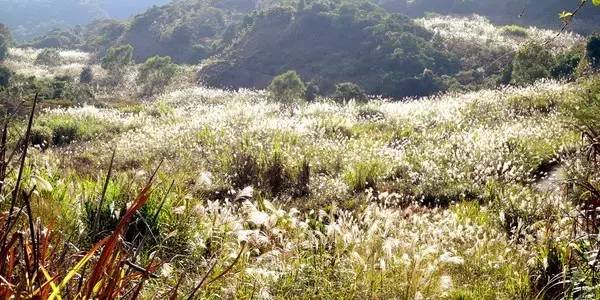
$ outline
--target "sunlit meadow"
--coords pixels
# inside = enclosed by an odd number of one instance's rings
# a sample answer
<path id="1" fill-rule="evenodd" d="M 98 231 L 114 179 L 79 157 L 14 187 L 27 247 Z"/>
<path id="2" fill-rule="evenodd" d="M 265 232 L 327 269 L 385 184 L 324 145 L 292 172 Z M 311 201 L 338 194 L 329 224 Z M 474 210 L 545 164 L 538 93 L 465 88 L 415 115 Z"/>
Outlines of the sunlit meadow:
<path id="1" fill-rule="evenodd" d="M 527 87 L 502 87 L 465 93 L 450 93 L 402 101 L 373 97 L 366 103 L 340 103 L 326 97 L 285 106 L 269 99 L 265 90 L 228 91 L 199 86 L 194 79 L 195 66 L 179 66 L 173 82 L 157 95 L 130 100 L 139 95 L 136 66 L 129 66 L 117 88 L 92 86 L 97 101 L 69 106 L 45 105 L 39 112 L 32 125 L 33 146 L 25 169 L 24 186 L 37 188 L 32 203 L 41 221 L 68 237 L 67 249 L 85 249 L 105 236 L 133 202 L 138 192 L 154 178 L 150 200 L 137 214 L 122 242 L 140 250 L 138 264 L 160 261 L 141 293 L 143 298 L 160 299 L 176 291 L 210 299 L 533 299 L 544 294 L 554 258 L 550 242 L 568 244 L 576 211 L 566 192 L 565 177 L 588 172 L 580 156 L 582 137 L 568 108 L 584 106 L 580 95 L 586 83 L 543 80 Z M 560 42 L 552 39 L 556 32 L 527 28 L 498 28 L 479 16 L 468 18 L 430 17 L 417 20 L 450 47 L 485 47 L 508 53 L 530 38 L 548 40 L 555 55 L 582 41 L 578 35 L 562 35 Z M 44 67 L 35 62 L 40 50 L 11 48 L 7 65 L 22 75 L 43 77 L 76 76 L 93 59 L 89 53 L 60 50 L 61 65 Z M 111 77 L 97 65 L 92 66 L 98 82 Z"/>
<path id="2" fill-rule="evenodd" d="M 562 219 L 542 219 L 549 213 L 570 208 L 552 191 L 535 187 L 544 175 L 544 165 L 560 161 L 577 150 L 580 139 L 561 112 L 560 106 L 575 100 L 569 97 L 578 86 L 548 81 L 525 88 L 506 88 L 398 102 L 376 99 L 366 104 L 338 104 L 326 99 L 299 105 L 292 110 L 282 109 L 279 104 L 267 101 L 263 91 L 232 92 L 190 86 L 160 95 L 150 102 L 115 109 L 89 106 L 44 110 L 33 126 L 42 133 L 66 126 L 75 127 L 76 139 L 61 147 L 36 152 L 33 169 L 52 185 L 46 210 L 62 212 L 54 216 L 64 229 L 77 235 L 87 235 L 86 204 L 99 189 L 113 150 L 118 174 L 110 184 L 107 208 L 117 217 L 124 200 L 148 179 L 149 173 L 163 159 L 151 207 L 163 206 L 155 223 L 160 224 L 152 253 L 166 260 L 149 293 L 166 292 L 182 278 L 182 288 L 191 289 L 207 268 L 225 269 L 234 264 L 224 280 L 218 280 L 202 289 L 206 296 L 277 298 L 304 298 L 306 293 L 325 298 L 434 298 L 461 295 L 488 298 L 513 298 L 531 294 L 529 270 L 543 259 L 533 250 L 547 238 L 535 228 L 546 226 L 560 234 Z M 546 225 L 516 224 L 519 214 L 529 215 Z M 166 193 L 172 181 L 175 187 Z"/>

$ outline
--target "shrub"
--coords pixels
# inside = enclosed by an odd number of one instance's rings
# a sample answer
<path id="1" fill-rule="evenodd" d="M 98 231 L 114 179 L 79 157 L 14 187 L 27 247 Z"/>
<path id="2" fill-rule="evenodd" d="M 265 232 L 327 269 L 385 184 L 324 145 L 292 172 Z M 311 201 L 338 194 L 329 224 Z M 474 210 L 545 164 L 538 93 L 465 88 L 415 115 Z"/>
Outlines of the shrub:
<path id="1" fill-rule="evenodd" d="M 37 55 L 37 57 L 35 63 L 39 65 L 50 66 L 57 66 L 61 64 L 62 63 L 62 59 L 58 50 L 51 48 L 47 49 L 45 49 Z"/>
<path id="2" fill-rule="evenodd" d="M 171 62 L 171 58 L 167 56 L 165 57 L 155 56 L 148 59 L 145 63 L 140 66 L 137 82 L 141 85 L 142 94 L 147 95 L 155 94 L 158 90 L 162 89 L 170 83 L 177 70 L 177 66 Z"/>
<path id="3" fill-rule="evenodd" d="M 377 181 L 382 173 L 384 168 L 381 163 L 373 161 L 374 162 L 364 161 L 358 163 L 351 169 L 346 172 L 344 176 L 345 181 L 351 189 L 355 192 L 362 192 L 369 188 L 376 189 L 377 187 Z"/>
<path id="4" fill-rule="evenodd" d="M 43 149 L 47 148 L 51 143 L 53 139 L 53 134 L 52 130 L 48 127 L 44 126 L 34 126 L 31 131 L 31 136 L 30 141 L 32 146 L 38 146 Z"/>
<path id="5" fill-rule="evenodd" d="M 367 102 L 368 98 L 365 92 L 357 85 L 349 82 L 341 83 L 336 85 L 336 89 L 335 93 L 333 97 L 336 101 L 342 102 L 346 102 L 352 100 L 359 102 Z"/>
<path id="6" fill-rule="evenodd" d="M 287 174 L 281 152 L 277 151 L 274 151 L 272 157 L 268 162 L 268 166 L 266 166 L 266 170 L 264 172 L 264 182 L 269 190 L 272 196 L 278 196 L 288 188 L 290 184 L 290 179 L 288 174 Z"/>
<path id="7" fill-rule="evenodd" d="M 57 99 L 64 98 L 67 91 L 71 89 L 72 83 L 71 85 L 72 78 L 71 78 L 67 76 L 59 76 L 54 79 L 51 83 L 52 93 L 51 98 L 53 99 Z"/>
<path id="8" fill-rule="evenodd" d="M 121 71 L 127 66 L 131 64 L 133 60 L 133 47 L 130 45 L 123 45 L 121 46 L 113 47 L 109 49 L 104 57 L 102 58 L 101 65 L 102 68 L 111 71 Z"/>
<path id="9" fill-rule="evenodd" d="M 521 85 L 530 84 L 541 78 L 546 78 L 550 77 L 550 68 L 552 67 L 554 59 L 551 53 L 541 45 L 534 42 L 530 42 L 519 49 L 513 61 L 512 79 L 512 83 Z"/>
<path id="10" fill-rule="evenodd" d="M 384 120 L 385 118 L 385 114 L 381 111 L 378 109 L 374 107 L 362 107 L 358 109 L 357 115 L 357 119 L 363 121 L 373 121 Z"/>
<path id="11" fill-rule="evenodd" d="M 318 96 L 320 92 L 320 89 L 318 85 L 315 81 L 311 81 L 306 85 L 306 89 L 304 97 L 306 100 L 310 102 L 315 101 Z"/>
<path id="12" fill-rule="evenodd" d="M 83 68 L 80 74 L 79 80 L 81 84 L 82 83 L 87 84 L 92 82 L 94 77 L 92 68 L 89 66 L 87 66 Z"/>
<path id="13" fill-rule="evenodd" d="M 275 77 L 272 81 L 268 88 L 269 95 L 271 99 L 281 102 L 285 104 L 290 104 L 299 99 L 303 99 L 306 89 L 306 88 L 303 82 L 299 76 L 295 71 L 288 71 L 284 73 Z"/>
<path id="14" fill-rule="evenodd" d="M 551 73 L 552 77 L 560 79 L 572 79 L 582 58 L 582 53 L 579 48 L 575 48 L 567 52 L 559 54 L 556 58 L 555 64 L 551 67 Z"/>
<path id="15" fill-rule="evenodd" d="M 586 48 L 586 55 L 592 68 L 595 69 L 599 69 L 600 67 L 600 35 L 596 34 L 596 35 L 591 36 L 588 41 Z"/>
<path id="16" fill-rule="evenodd" d="M 0 88 L 5 87 L 7 87 L 10 81 L 11 76 L 12 74 L 10 70 L 6 67 L 2 65 L 0 65 Z"/>
<path id="17" fill-rule="evenodd" d="M 583 105 L 579 105 L 565 106 L 565 113 L 574 120 L 574 125 L 582 132 L 582 136 L 584 140 L 585 150 L 588 159 L 598 162 L 600 161 L 600 133 L 598 129 L 600 122 L 600 92 L 600 79 L 594 78 L 584 83 L 584 89 L 578 93 L 578 96 L 581 100 Z"/>
<path id="18" fill-rule="evenodd" d="M 528 34 L 527 29 L 521 26 L 513 24 L 514 25 L 509 25 L 501 27 L 500 31 L 505 35 L 517 37 L 524 38 L 528 37 Z"/>
<path id="19" fill-rule="evenodd" d="M 54 124 L 52 141 L 53 145 L 60 146 L 69 144 L 79 138 L 78 127 L 74 122 L 70 121 L 64 121 L 66 122 L 61 122 Z"/>

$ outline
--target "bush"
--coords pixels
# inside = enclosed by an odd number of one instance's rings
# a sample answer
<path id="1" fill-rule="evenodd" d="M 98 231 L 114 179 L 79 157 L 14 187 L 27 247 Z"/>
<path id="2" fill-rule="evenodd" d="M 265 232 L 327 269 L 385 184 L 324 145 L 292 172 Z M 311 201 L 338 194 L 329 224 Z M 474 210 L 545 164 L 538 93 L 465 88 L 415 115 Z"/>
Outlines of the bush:
<path id="1" fill-rule="evenodd" d="M 528 37 L 528 34 L 527 29 L 521 26 L 512 24 L 514 25 L 509 25 L 501 27 L 500 31 L 505 35 L 524 38 Z"/>
<path id="2" fill-rule="evenodd" d="M 589 61 L 591 67 L 595 70 L 600 69 L 600 35 L 596 34 L 596 35 L 591 36 L 588 41 L 586 48 L 586 55 Z"/>
<path id="3" fill-rule="evenodd" d="M 30 141 L 32 146 L 38 146 L 43 149 L 47 148 L 51 143 L 53 140 L 53 131 L 49 127 L 43 126 L 34 126 L 31 130 L 31 136 Z"/>
<path id="4" fill-rule="evenodd" d="M 370 188 L 377 190 L 377 182 L 384 169 L 380 162 L 372 161 L 364 161 L 356 164 L 349 170 L 344 174 L 344 180 L 352 190 L 357 193 L 363 192 Z"/>
<path id="5" fill-rule="evenodd" d="M 552 77 L 560 79 L 573 79 L 576 72 L 578 66 L 582 58 L 582 52 L 580 48 L 575 48 L 567 52 L 558 55 L 554 64 L 551 69 L 551 73 Z"/>
<path id="6" fill-rule="evenodd" d="M 336 101 L 342 102 L 346 102 L 352 100 L 359 102 L 367 102 L 368 98 L 365 92 L 357 85 L 353 83 L 348 82 L 344 83 L 340 83 L 336 85 L 336 89 L 335 93 L 333 97 Z"/>
<path id="7" fill-rule="evenodd" d="M 269 96 L 273 100 L 281 102 L 285 104 L 290 104 L 298 100 L 303 98 L 305 94 L 306 88 L 303 82 L 299 76 L 295 71 L 289 71 L 274 78 L 268 88 Z"/>
<path id="8" fill-rule="evenodd" d="M 512 79 L 512 83 L 520 85 L 530 84 L 541 78 L 546 78 L 550 77 L 550 70 L 554 61 L 552 54 L 540 44 L 534 42 L 530 42 L 519 49 L 513 61 Z"/>
<path id="9" fill-rule="evenodd" d="M 54 124 L 53 131 L 52 144 L 58 146 L 66 145 L 71 143 L 79 138 L 78 125 L 73 122 L 69 122 L 68 120 L 60 123 Z"/>
<path id="10" fill-rule="evenodd" d="M 89 66 L 87 66 L 83 68 L 80 74 L 79 80 L 81 84 L 82 83 L 87 84 L 92 82 L 94 77 L 92 68 Z"/>
<path id="11" fill-rule="evenodd" d="M 10 70 L 6 67 L 2 65 L 0 65 L 0 88 L 5 87 L 7 87 L 10 81 L 11 76 L 12 74 Z"/>
<path id="12" fill-rule="evenodd" d="M 137 79 L 138 84 L 140 84 L 142 89 L 142 94 L 147 95 L 151 95 L 162 89 L 170 83 L 177 70 L 177 66 L 171 62 L 171 58 L 167 56 L 165 57 L 155 56 L 148 59 L 145 63 L 140 66 L 139 73 Z"/>
<path id="13" fill-rule="evenodd" d="M 47 49 L 45 49 L 41 52 L 38 54 L 36 59 L 35 64 L 47 66 L 57 66 L 61 64 L 62 63 L 62 59 L 58 50 L 51 48 Z"/>
<path id="14" fill-rule="evenodd" d="M 318 85 L 315 81 L 311 81 L 306 85 L 306 89 L 304 97 L 306 100 L 310 102 L 315 101 L 318 96 L 320 92 L 320 89 Z"/>
<path id="15" fill-rule="evenodd" d="M 102 68 L 111 71 L 121 71 L 127 66 L 131 64 L 133 60 L 133 47 L 130 45 L 123 45 L 121 46 L 113 47 L 109 49 L 104 57 L 102 58 L 101 65 Z"/>

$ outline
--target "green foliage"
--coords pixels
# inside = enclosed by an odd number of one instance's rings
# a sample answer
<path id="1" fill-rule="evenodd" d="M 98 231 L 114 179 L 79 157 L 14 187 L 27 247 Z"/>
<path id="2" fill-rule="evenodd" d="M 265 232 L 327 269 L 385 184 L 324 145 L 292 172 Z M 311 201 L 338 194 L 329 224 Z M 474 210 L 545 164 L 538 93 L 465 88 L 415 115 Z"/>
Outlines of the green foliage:
<path id="1" fill-rule="evenodd" d="M 365 92 L 357 85 L 353 83 L 349 82 L 341 83 L 336 85 L 335 93 L 333 97 L 336 101 L 342 102 L 346 102 L 352 100 L 359 102 L 367 102 L 368 98 Z"/>
<path id="2" fill-rule="evenodd" d="M 446 15 L 455 14 L 471 15 L 474 14 L 485 16 L 492 19 L 507 20 L 514 20 L 515 16 L 519 16 L 519 22 L 526 24 L 544 24 L 548 25 L 553 24 L 557 21 L 557 16 L 562 16 L 564 20 L 572 17 L 572 11 L 579 1 L 549 0 L 545 1 L 495 0 L 378 0 L 377 2 L 388 10 L 405 13 L 411 16 L 421 16 L 427 13 L 437 13 Z M 597 8 L 580 9 L 577 14 L 577 18 L 584 21 L 572 27 L 577 30 L 595 31 L 597 22 Z M 594 0 L 589 2 L 597 3 L 599 0 Z"/>
<path id="3" fill-rule="evenodd" d="M 600 155 L 600 78 L 596 77 L 593 77 L 585 81 L 583 85 L 584 89 L 578 93 L 578 96 L 581 101 L 578 105 L 565 106 L 566 113 L 574 120 L 574 124 L 582 133 L 588 158 L 595 161 L 599 161 Z"/>
<path id="4" fill-rule="evenodd" d="M 104 137 L 109 137 L 114 134 L 120 132 L 123 128 L 114 124 L 92 117 L 80 117 L 54 115 L 42 118 L 38 120 L 35 128 L 39 132 L 37 142 L 46 141 L 45 146 L 64 146 L 76 141 L 86 141 L 97 138 Z"/>
<path id="5" fill-rule="evenodd" d="M 313 81 L 311 81 L 306 84 L 306 89 L 304 97 L 307 101 L 311 102 L 317 100 L 315 99 L 319 96 L 320 90 L 320 88 L 317 82 Z"/>
<path id="6" fill-rule="evenodd" d="M 586 48 L 586 55 L 592 68 L 596 70 L 600 69 L 600 35 L 598 34 L 591 36 L 588 40 L 588 42 Z"/>
<path id="7" fill-rule="evenodd" d="M 37 55 L 35 63 L 39 65 L 50 66 L 58 66 L 62 64 L 62 59 L 58 50 L 53 48 L 49 48 L 43 50 Z"/>
<path id="8" fill-rule="evenodd" d="M 11 70 L 7 67 L 3 65 L 0 65 L 0 88 L 7 87 L 9 84 L 12 74 Z"/>
<path id="9" fill-rule="evenodd" d="M 291 69 L 295 70 L 304 78 L 318 78 L 322 93 L 333 93 L 336 83 L 352 81 L 358 84 L 369 93 L 399 98 L 407 96 L 428 95 L 444 89 L 432 78 L 422 76 L 424 70 L 429 69 L 436 74 L 445 74 L 457 72 L 458 61 L 432 42 L 432 34 L 405 16 L 389 13 L 374 4 L 355 1 L 342 1 L 334 3 L 327 1 L 311 1 L 301 13 L 289 7 L 261 11 L 249 18 L 247 27 L 229 48 L 236 51 L 224 51 L 221 60 L 215 61 L 200 71 L 199 78 L 208 85 L 220 87 L 266 87 L 272 79 L 263 73 L 277 73 Z M 258 70 L 271 70 L 268 72 L 258 72 Z M 334 66 L 330 61 L 337 61 Z"/>
<path id="10" fill-rule="evenodd" d="M 30 42 L 25 45 L 40 49 L 49 48 L 54 48 L 65 49 L 73 47 L 79 47 L 82 43 L 80 37 L 74 33 L 67 30 L 61 29 L 55 29 L 42 36 L 35 38 Z"/>
<path id="11" fill-rule="evenodd" d="M 514 24 L 513 25 L 509 25 L 501 27 L 501 32 L 506 35 L 509 35 L 522 38 L 527 38 L 529 34 L 528 35 L 527 29 L 521 26 Z"/>
<path id="12" fill-rule="evenodd" d="M 578 65 L 579 65 L 582 59 L 583 53 L 582 48 L 576 47 L 566 52 L 562 53 L 557 56 L 554 64 L 551 69 L 551 76 L 555 78 L 564 79 L 573 79 L 576 73 Z"/>
<path id="13" fill-rule="evenodd" d="M 306 88 L 303 82 L 299 76 L 295 71 L 288 71 L 284 73 L 275 77 L 272 81 L 268 88 L 269 95 L 272 100 L 278 101 L 284 104 L 291 104 L 300 100 L 303 99 L 305 92 Z"/>
<path id="14" fill-rule="evenodd" d="M 173 64 L 170 57 L 163 57 L 155 56 L 150 58 L 143 64 L 139 67 L 139 71 L 137 81 L 141 86 L 142 94 L 147 95 L 151 95 L 161 90 L 169 84 L 177 71 L 177 65 Z"/>
<path id="15" fill-rule="evenodd" d="M 547 78 L 551 75 L 550 70 L 553 64 L 554 59 L 551 53 L 541 45 L 535 42 L 529 42 L 518 50 L 513 62 L 512 79 L 512 83 L 520 85 L 530 84 L 541 78 Z"/>
<path id="16" fill-rule="evenodd" d="M 94 76 L 92 68 L 89 66 L 87 66 L 82 69 L 82 70 L 79 77 L 79 82 L 81 83 L 88 84 L 92 82 L 94 78 Z"/>
<path id="17" fill-rule="evenodd" d="M 44 149 L 51 145 L 53 141 L 53 131 L 49 128 L 50 127 L 37 125 L 32 128 L 30 141 L 31 145 L 39 147 L 42 149 Z"/>
<path id="18" fill-rule="evenodd" d="M 369 188 L 373 189 L 377 189 L 377 183 L 384 170 L 383 166 L 380 162 L 376 161 L 364 161 L 356 164 L 344 174 L 344 180 L 353 191 L 358 193 L 363 192 Z"/>
<path id="19" fill-rule="evenodd" d="M 121 71 L 133 62 L 133 47 L 130 45 L 123 45 L 121 46 L 113 47 L 109 49 L 104 57 L 102 58 L 101 65 L 102 68 L 111 71 Z"/>

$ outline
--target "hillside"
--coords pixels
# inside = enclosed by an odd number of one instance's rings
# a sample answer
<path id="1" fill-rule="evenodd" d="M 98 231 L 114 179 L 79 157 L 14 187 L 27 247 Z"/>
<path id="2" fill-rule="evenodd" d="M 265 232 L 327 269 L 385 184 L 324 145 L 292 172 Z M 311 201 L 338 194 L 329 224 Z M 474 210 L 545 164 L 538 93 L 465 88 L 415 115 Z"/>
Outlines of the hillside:
<path id="1" fill-rule="evenodd" d="M 323 10 L 315 6 L 299 12 L 283 9 L 271 10 L 257 16 L 250 28 L 228 49 L 218 55 L 199 72 L 199 79 L 210 86 L 241 88 L 265 88 L 275 76 L 289 70 L 296 70 L 306 82 L 315 80 L 325 93 L 332 92 L 335 83 L 348 81 L 358 83 L 370 93 L 400 97 L 426 94 L 437 89 L 434 81 L 422 77 L 423 71 L 428 68 L 439 74 L 455 73 L 457 63 L 444 52 L 436 50 L 430 42 L 431 34 L 405 17 L 397 15 L 378 14 L 375 8 L 360 10 L 355 7 L 341 7 L 330 10 Z M 402 56 L 393 56 L 401 52 Z"/>
<path id="2" fill-rule="evenodd" d="M 131 44 L 134 48 L 134 58 L 140 62 L 154 55 L 166 55 L 172 57 L 177 63 L 195 63 L 215 53 L 218 49 L 222 48 L 221 44 L 230 42 L 234 37 L 245 15 L 258 6 L 254 1 L 240 0 L 180 0 L 171 2 L 162 6 L 155 6 L 126 20 L 121 21 L 108 19 L 95 21 L 80 28 L 53 31 L 26 44 L 37 48 L 73 48 L 102 54 L 110 47 L 123 44 Z"/>
<path id="3" fill-rule="evenodd" d="M 168 56 L 175 62 L 181 64 L 201 64 L 197 79 L 203 84 L 219 88 L 266 88 L 274 77 L 290 70 L 296 71 L 305 82 L 311 82 L 324 95 L 332 95 L 336 84 L 344 82 L 356 83 L 369 94 L 398 98 L 429 95 L 448 90 L 469 90 L 494 87 L 510 82 L 511 65 L 517 50 L 531 41 L 550 44 L 550 53 L 558 60 L 549 62 L 551 69 L 565 69 L 567 73 L 573 73 L 575 62 L 562 60 L 580 46 L 578 35 L 567 32 L 558 40 L 555 32 L 512 25 L 503 27 L 495 25 L 483 16 L 456 17 L 449 19 L 433 16 L 412 20 L 404 15 L 390 12 L 396 10 L 416 15 L 416 5 L 424 12 L 427 2 L 412 2 L 404 9 L 390 8 L 391 2 L 378 2 L 381 6 L 368 1 L 350 0 L 335 2 L 320 0 L 296 3 L 288 1 L 272 1 L 252 2 L 236 0 L 184 0 L 153 8 L 126 21 L 97 21 L 77 31 L 55 31 L 28 44 L 37 48 L 73 48 L 95 53 L 96 57 L 102 57 L 110 47 L 128 44 L 133 47 L 133 58 L 138 64 L 155 55 Z M 479 40 L 463 40 L 458 31 L 477 30 L 486 27 Z M 571 76 L 563 73 L 553 76 L 558 79 Z M 451 27 L 461 22 L 466 25 L 461 28 Z M 472 37 L 477 35 L 470 31 L 465 36 Z M 473 8 L 473 12 L 490 13 Z M 447 34 L 449 27 L 455 36 Z"/>
<path id="4" fill-rule="evenodd" d="M 486 0 L 469 1 L 459 0 L 377 0 L 379 4 L 386 9 L 406 14 L 415 17 L 421 17 L 428 13 L 436 13 L 446 15 L 458 15 L 467 16 L 473 14 L 485 16 L 498 24 L 517 24 L 526 26 L 533 25 L 557 30 L 561 28 L 562 24 L 557 18 L 557 12 L 572 11 L 580 4 L 580 0 L 551 0 L 545 1 L 523 0 L 510 0 L 506 1 Z M 597 30 L 597 24 L 600 19 L 599 14 L 600 8 L 592 8 L 581 11 L 570 28 L 581 33 L 592 33 Z"/>
<path id="5" fill-rule="evenodd" d="M 451 88 L 466 89 L 497 86 L 511 79 L 504 79 L 517 50 L 531 41 L 548 44 L 547 49 L 557 57 L 569 51 L 582 42 L 581 36 L 566 32 L 557 40 L 555 31 L 534 28 L 493 26 L 485 17 L 473 16 L 468 18 L 430 17 L 413 20 L 401 15 L 389 14 L 374 8 L 340 6 L 330 10 L 319 7 L 311 7 L 299 12 L 288 10 L 273 10 L 257 15 L 252 25 L 228 48 L 203 63 L 198 75 L 200 82 L 207 85 L 222 88 L 266 88 L 274 77 L 289 70 L 296 70 L 305 82 L 316 82 L 324 94 L 331 94 L 337 82 L 355 82 L 370 94 L 398 98 L 428 95 Z M 511 29 L 519 32 L 512 34 Z"/>
<path id="6" fill-rule="evenodd" d="M 179 2 L 167 6 L 154 8 L 126 23 L 113 21 L 97 21 L 78 35 L 62 31 L 37 41 L 36 47 L 71 47 L 95 51 L 95 57 L 102 57 L 111 46 L 126 44 L 133 45 L 133 59 L 139 63 L 155 55 L 169 56 L 177 63 L 201 62 L 196 78 L 200 83 L 217 88 L 266 88 L 274 77 L 289 70 L 297 71 L 304 81 L 318 87 L 321 95 L 332 95 L 337 83 L 348 82 L 356 83 L 369 94 L 398 98 L 429 95 L 449 90 L 471 90 L 496 87 L 510 82 L 513 62 L 516 53 L 531 42 L 547 44 L 546 49 L 551 56 L 546 77 L 553 76 L 558 79 L 571 76 L 579 60 L 578 52 L 583 42 L 582 36 L 565 31 L 558 40 L 555 31 L 515 26 L 496 26 L 482 16 L 460 17 L 432 16 L 413 20 L 401 15 L 388 13 L 373 5 L 358 6 L 351 4 L 327 7 L 315 4 L 300 9 L 289 7 L 272 7 L 246 14 L 247 7 L 240 7 L 238 12 L 220 9 L 201 2 Z M 549 71 L 562 69 L 566 71 L 554 74 Z M 224 32 L 218 28 L 228 27 Z"/>
<path id="7" fill-rule="evenodd" d="M 127 18 L 133 15 L 144 11 L 153 5 L 159 5 L 167 3 L 169 0 L 95 0 L 88 1 L 78 0 L 55 0 L 51 1 L 39 0 L 0 0 L 0 22 L 6 24 L 12 32 L 16 40 L 21 41 L 25 41 L 47 33 L 51 30 L 57 28 L 65 29 L 70 28 L 76 25 L 86 25 L 95 19 L 116 18 Z"/>

